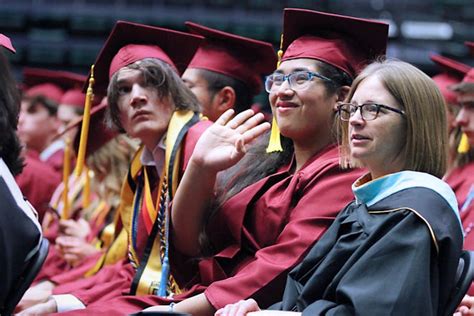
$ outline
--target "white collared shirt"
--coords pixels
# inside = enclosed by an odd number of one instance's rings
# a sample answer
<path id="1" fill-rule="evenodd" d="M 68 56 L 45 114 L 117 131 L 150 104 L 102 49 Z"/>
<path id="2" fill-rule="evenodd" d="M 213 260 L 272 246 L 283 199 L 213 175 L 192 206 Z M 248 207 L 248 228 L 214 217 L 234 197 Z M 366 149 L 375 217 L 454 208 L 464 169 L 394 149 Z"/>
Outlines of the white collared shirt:
<path id="1" fill-rule="evenodd" d="M 45 161 L 47 160 L 55 153 L 59 150 L 61 150 L 65 148 L 65 143 L 62 139 L 58 139 L 52 143 L 47 147 L 40 153 L 39 157 L 41 161 Z"/>
<path id="2" fill-rule="evenodd" d="M 166 135 L 164 135 L 157 144 L 152 153 L 145 147 L 140 158 L 142 165 L 147 166 L 155 166 L 158 176 L 160 176 L 165 162 L 165 156 L 166 144 L 165 146 Z"/>

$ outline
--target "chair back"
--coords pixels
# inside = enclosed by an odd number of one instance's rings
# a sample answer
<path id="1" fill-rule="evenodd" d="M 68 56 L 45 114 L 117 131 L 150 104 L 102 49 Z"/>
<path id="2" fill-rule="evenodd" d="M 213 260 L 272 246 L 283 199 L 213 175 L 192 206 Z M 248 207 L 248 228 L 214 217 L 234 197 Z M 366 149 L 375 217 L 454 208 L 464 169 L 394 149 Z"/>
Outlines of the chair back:
<path id="1" fill-rule="evenodd" d="M 464 250 L 461 255 L 459 262 L 458 267 L 456 274 L 456 283 L 449 300 L 446 306 L 445 313 L 446 316 L 452 316 L 455 311 L 459 305 L 464 296 L 467 292 L 473 280 L 474 276 L 474 252 L 470 251 Z"/>

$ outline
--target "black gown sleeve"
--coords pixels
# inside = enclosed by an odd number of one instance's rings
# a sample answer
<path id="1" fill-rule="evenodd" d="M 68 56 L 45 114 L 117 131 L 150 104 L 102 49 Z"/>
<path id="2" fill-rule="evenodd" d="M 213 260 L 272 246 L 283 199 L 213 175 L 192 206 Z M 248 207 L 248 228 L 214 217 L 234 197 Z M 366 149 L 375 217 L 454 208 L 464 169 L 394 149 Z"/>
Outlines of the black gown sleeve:
<path id="1" fill-rule="evenodd" d="M 437 314 L 437 306 L 431 300 L 439 294 L 433 293 L 438 287 L 437 271 L 430 271 L 437 269 L 437 256 L 429 231 L 424 223 L 414 214 L 408 214 L 400 222 L 394 223 L 390 230 L 384 234 L 373 233 L 378 236 L 376 242 L 372 236 L 356 251 L 361 253 L 340 271 L 344 276 L 336 275 L 337 285 L 330 285 L 322 299 L 318 299 L 305 307 L 302 315 L 433 315 Z M 345 246 L 338 242 L 334 247 Z"/>
<path id="2" fill-rule="evenodd" d="M 3 303 L 10 289 L 15 281 L 20 276 L 25 265 L 25 261 L 29 253 L 37 246 L 41 234 L 37 227 L 33 222 L 17 204 L 9 189 L 4 179 L 0 175 L 0 272 L 0 303 Z"/>

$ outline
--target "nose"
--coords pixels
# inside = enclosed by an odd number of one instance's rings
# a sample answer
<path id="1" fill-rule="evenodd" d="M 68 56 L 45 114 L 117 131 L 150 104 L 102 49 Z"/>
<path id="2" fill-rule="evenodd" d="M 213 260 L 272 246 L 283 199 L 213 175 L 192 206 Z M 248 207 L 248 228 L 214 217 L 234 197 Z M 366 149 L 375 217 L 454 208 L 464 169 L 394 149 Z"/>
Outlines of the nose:
<path id="1" fill-rule="evenodd" d="M 131 91 L 130 96 L 130 105 L 133 107 L 140 107 L 144 105 L 148 102 L 147 90 L 137 84 L 134 84 Z"/>
<path id="2" fill-rule="evenodd" d="M 458 127 L 466 126 L 468 122 L 468 115 L 467 111 L 464 106 L 462 106 L 456 117 L 455 122 Z"/>
<path id="3" fill-rule="evenodd" d="M 285 80 L 279 87 L 278 86 L 275 92 L 274 92 L 278 98 L 286 98 L 290 97 L 294 94 L 294 90 L 292 90 L 289 84 L 289 80 Z"/>
<path id="4" fill-rule="evenodd" d="M 358 125 L 362 125 L 365 124 L 365 120 L 362 117 L 362 110 L 359 106 L 354 113 L 350 116 L 349 120 L 349 124 L 354 126 Z"/>
<path id="5" fill-rule="evenodd" d="M 23 125 L 25 118 L 25 113 L 23 109 L 21 109 L 19 113 L 18 120 L 18 126 L 19 128 L 22 124 Z"/>

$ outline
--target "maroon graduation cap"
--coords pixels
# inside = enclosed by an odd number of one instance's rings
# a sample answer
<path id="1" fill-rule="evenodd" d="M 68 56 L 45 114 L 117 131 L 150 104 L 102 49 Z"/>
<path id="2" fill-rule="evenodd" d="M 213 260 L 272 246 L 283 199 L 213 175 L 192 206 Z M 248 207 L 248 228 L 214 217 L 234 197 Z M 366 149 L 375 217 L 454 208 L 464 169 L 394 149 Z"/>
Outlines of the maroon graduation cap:
<path id="1" fill-rule="evenodd" d="M 307 58 L 319 60 L 329 64 L 345 72 L 353 78 L 357 75 L 359 71 L 378 56 L 385 54 L 388 37 L 388 24 L 377 21 L 327 13 L 303 9 L 286 8 L 284 12 L 284 26 L 282 48 L 283 52 L 282 61 L 299 58 Z"/>
<path id="2" fill-rule="evenodd" d="M 111 76 L 121 68 L 142 59 L 149 58 L 156 58 L 165 62 L 175 69 L 180 75 L 184 72 L 202 40 L 202 37 L 178 31 L 129 22 L 123 21 L 118 21 L 115 25 L 100 52 L 94 64 L 95 89 L 102 93 L 106 91 Z"/>
<path id="3" fill-rule="evenodd" d="M 13 53 L 16 53 L 16 51 L 11 42 L 10 38 L 0 33 L 0 46 L 2 46 L 4 47 Z"/>
<path id="4" fill-rule="evenodd" d="M 205 38 L 188 67 L 191 68 L 204 69 L 223 74 L 243 82 L 249 87 L 254 95 L 258 94 L 262 88 L 262 76 L 270 74 L 275 69 L 277 61 L 277 57 L 273 46 L 269 43 L 228 33 L 191 22 L 185 22 L 186 25 L 191 33 L 203 36 Z"/>
<path id="5" fill-rule="evenodd" d="M 445 98 L 446 102 L 453 104 L 457 103 L 457 95 L 451 90 L 448 87 L 454 84 L 460 83 L 468 72 L 471 67 L 462 63 L 458 62 L 454 60 L 440 55 L 434 54 L 430 55 L 430 59 L 437 64 L 441 71 L 442 72 L 432 77 L 435 82 Z"/>

